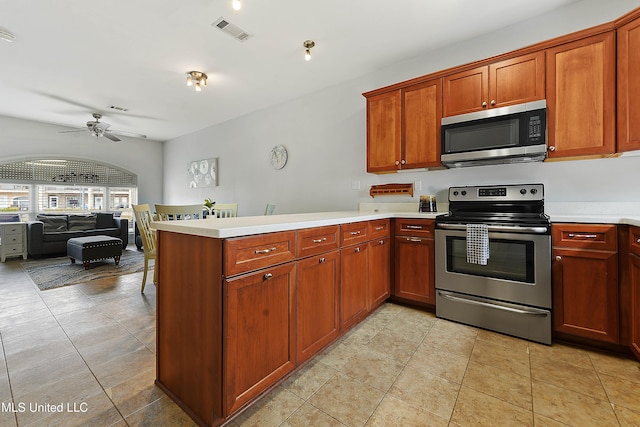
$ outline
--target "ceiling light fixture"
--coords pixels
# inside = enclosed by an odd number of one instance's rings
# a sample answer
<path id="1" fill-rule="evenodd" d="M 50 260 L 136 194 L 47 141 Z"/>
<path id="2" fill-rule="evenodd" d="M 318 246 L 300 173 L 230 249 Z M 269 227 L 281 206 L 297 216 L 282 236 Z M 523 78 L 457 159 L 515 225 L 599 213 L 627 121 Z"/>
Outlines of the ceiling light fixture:
<path id="1" fill-rule="evenodd" d="M 311 47 L 312 49 L 315 45 L 315 42 L 311 40 L 306 40 L 303 44 L 303 45 L 305 49 L 305 59 L 306 61 L 310 61 L 311 59 Z"/>
<path id="2" fill-rule="evenodd" d="M 187 73 L 186 82 L 187 86 L 195 86 L 195 90 L 199 92 L 202 88 L 206 86 L 207 82 L 207 76 L 205 73 L 197 71 L 191 71 Z"/>
<path id="3" fill-rule="evenodd" d="M 237 11 L 241 9 L 242 5 L 240 0 L 232 0 L 232 8 Z"/>
<path id="4" fill-rule="evenodd" d="M 9 42 L 11 42 L 16 38 L 14 34 L 13 34 L 7 30 L 4 30 L 0 29 L 0 39 Z"/>

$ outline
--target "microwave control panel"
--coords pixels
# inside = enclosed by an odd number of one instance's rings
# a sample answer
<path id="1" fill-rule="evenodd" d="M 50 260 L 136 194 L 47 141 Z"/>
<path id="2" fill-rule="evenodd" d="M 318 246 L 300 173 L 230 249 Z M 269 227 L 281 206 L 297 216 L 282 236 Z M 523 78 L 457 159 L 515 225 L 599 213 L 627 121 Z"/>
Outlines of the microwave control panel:
<path id="1" fill-rule="evenodd" d="M 546 129 L 546 123 L 545 110 L 538 110 L 536 111 L 532 111 L 528 116 L 528 131 L 527 138 L 529 142 L 537 142 L 541 140 Z"/>

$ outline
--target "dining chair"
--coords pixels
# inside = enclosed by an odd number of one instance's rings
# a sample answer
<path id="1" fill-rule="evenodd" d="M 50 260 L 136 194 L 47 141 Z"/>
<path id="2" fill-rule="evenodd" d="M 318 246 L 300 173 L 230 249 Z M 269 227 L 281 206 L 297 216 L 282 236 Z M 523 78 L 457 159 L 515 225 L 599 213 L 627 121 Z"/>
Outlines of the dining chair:
<path id="1" fill-rule="evenodd" d="M 155 204 L 156 213 L 159 221 L 178 220 L 190 220 L 203 218 L 203 204 L 187 205 L 171 205 Z"/>
<path id="2" fill-rule="evenodd" d="M 275 209 L 275 205 L 273 204 L 267 204 L 265 210 L 264 215 L 272 215 Z"/>
<path id="3" fill-rule="evenodd" d="M 221 218 L 237 217 L 238 203 L 228 203 L 224 204 L 220 203 L 216 203 L 213 208 L 212 212 L 216 217 Z"/>
<path id="4" fill-rule="evenodd" d="M 144 271 L 142 281 L 141 293 L 145 293 L 144 292 L 148 270 L 149 260 L 156 260 L 156 235 L 155 230 L 151 229 L 150 225 L 153 220 L 153 216 L 149 204 L 132 205 L 136 223 L 142 240 L 144 255 Z M 154 266 L 154 272 L 153 283 L 156 284 L 156 270 Z"/>

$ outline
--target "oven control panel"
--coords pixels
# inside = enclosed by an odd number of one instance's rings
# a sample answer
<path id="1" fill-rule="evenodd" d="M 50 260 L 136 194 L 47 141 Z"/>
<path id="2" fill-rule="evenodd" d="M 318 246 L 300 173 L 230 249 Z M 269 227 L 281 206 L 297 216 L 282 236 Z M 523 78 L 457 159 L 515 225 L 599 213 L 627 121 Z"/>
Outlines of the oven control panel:
<path id="1" fill-rule="evenodd" d="M 472 186 L 458 187 L 450 187 L 449 192 L 449 201 L 539 201 L 544 199 L 544 184 L 517 184 L 515 185 Z"/>

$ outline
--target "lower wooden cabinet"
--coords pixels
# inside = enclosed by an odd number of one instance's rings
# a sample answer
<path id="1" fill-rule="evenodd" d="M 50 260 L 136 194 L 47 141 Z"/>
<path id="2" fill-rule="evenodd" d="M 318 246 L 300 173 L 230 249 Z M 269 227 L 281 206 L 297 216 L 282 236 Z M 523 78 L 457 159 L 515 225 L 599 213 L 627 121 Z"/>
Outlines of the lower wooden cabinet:
<path id="1" fill-rule="evenodd" d="M 629 276 L 631 300 L 631 320 L 630 347 L 636 358 L 640 359 L 640 227 L 630 227 L 629 232 L 629 252 Z"/>
<path id="2" fill-rule="evenodd" d="M 393 295 L 397 298 L 414 302 L 435 305 L 435 221 L 418 219 L 395 219 L 395 248 L 394 257 L 395 261 L 394 286 Z"/>
<path id="3" fill-rule="evenodd" d="M 286 264 L 261 270 L 251 274 L 226 280 L 224 284 L 226 307 L 224 318 L 225 331 L 224 366 L 225 414 L 231 414 L 258 395 L 295 368 L 296 364 L 295 336 L 296 326 L 295 304 L 296 286 L 296 262 L 291 262 Z"/>
<path id="4" fill-rule="evenodd" d="M 618 255 L 615 225 L 577 224 L 553 224 L 552 229 L 553 251 L 552 277 L 553 285 L 553 331 L 610 343 L 619 343 Z"/>
<path id="5" fill-rule="evenodd" d="M 391 280 L 391 248 L 390 239 L 388 237 L 381 239 L 368 242 L 367 272 L 369 289 L 368 290 L 367 307 L 368 311 L 374 310 L 386 300 L 390 296 Z"/>
<path id="6" fill-rule="evenodd" d="M 298 261 L 297 274 L 297 306 L 296 310 L 298 331 L 297 336 L 297 362 L 301 363 L 311 357 L 339 335 L 340 329 L 338 304 L 339 300 L 340 251 L 336 250 L 328 253 Z"/>
<path id="7" fill-rule="evenodd" d="M 342 330 L 347 329 L 363 318 L 367 313 L 367 260 L 368 246 L 366 242 L 361 244 L 347 247 L 341 250 L 340 309 L 340 321 Z"/>

